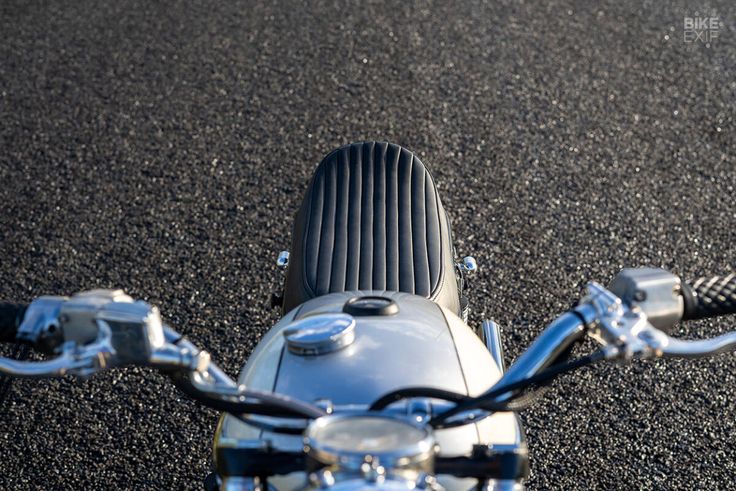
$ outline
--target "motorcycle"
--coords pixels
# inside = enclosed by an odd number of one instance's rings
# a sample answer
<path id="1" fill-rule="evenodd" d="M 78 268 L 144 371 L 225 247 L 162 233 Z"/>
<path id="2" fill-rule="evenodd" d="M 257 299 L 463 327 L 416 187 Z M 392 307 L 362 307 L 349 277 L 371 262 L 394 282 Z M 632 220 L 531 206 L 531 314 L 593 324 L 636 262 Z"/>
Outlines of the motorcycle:
<path id="1" fill-rule="evenodd" d="M 431 174 L 418 157 L 405 148 L 384 142 L 359 142 L 334 150 L 317 166 L 295 218 L 291 251 L 281 253 L 276 262 L 287 270 L 283 290 L 272 298 L 284 315 L 262 339 L 235 380 L 218 368 L 208 354 L 163 322 L 157 308 L 117 290 L 92 290 L 68 297 L 41 296 L 28 305 L 0 303 L 0 341 L 23 343 L 51 357 L 38 362 L 0 358 L 0 373 L 14 377 L 89 377 L 98 371 L 132 365 L 150 367 L 168 376 L 182 392 L 205 406 L 223 412 L 214 437 L 214 473 L 205 479 L 205 490 L 335 489 L 522 490 L 530 467 L 523 429 L 516 413 L 532 404 L 554 378 L 597 363 L 672 357 L 703 357 L 736 349 L 736 331 L 706 340 L 680 340 L 667 335 L 679 321 L 736 313 L 736 276 L 705 278 L 689 283 L 659 268 L 623 269 L 607 288 L 591 281 L 582 300 L 548 325 L 529 347 L 506 369 L 500 327 L 488 319 L 477 330 L 467 326 L 469 276 L 478 268 L 472 256 L 457 260 L 450 225 Z M 599 346 L 594 352 L 571 360 L 571 348 L 588 336 Z"/>

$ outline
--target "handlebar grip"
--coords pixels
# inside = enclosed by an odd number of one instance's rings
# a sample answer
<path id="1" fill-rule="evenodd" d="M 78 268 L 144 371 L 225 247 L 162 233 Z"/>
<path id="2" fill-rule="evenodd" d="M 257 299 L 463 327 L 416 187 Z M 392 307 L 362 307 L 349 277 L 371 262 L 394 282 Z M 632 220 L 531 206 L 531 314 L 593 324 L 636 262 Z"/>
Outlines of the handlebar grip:
<path id="1" fill-rule="evenodd" d="M 23 319 L 27 306 L 23 304 L 0 302 L 0 342 L 12 342 L 16 340 L 17 330 Z"/>
<path id="2" fill-rule="evenodd" d="M 729 314 L 736 314 L 736 273 L 724 277 L 718 276 L 707 278 L 700 278 L 691 283 L 682 282 L 682 292 L 684 300 L 684 320 L 695 320 Z"/>

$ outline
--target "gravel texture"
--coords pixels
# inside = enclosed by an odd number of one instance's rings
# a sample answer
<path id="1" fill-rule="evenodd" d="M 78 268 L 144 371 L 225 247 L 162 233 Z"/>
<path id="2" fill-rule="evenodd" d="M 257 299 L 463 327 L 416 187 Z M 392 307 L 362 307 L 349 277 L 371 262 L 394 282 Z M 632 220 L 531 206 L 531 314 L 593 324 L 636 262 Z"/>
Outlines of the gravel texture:
<path id="1" fill-rule="evenodd" d="M 736 215 L 733 207 L 736 178 L 736 36 L 734 3 L 568 2 L 555 0 L 544 5 L 511 1 L 449 4 L 355 2 L 351 7 L 331 2 L 2 2 L 0 16 L 0 297 L 27 301 L 38 295 L 117 286 L 159 305 L 168 320 L 204 347 L 233 375 L 277 316 L 267 303 L 283 277 L 274 265 L 277 252 L 289 246 L 291 221 L 312 170 L 324 154 L 342 144 L 361 139 L 387 139 L 417 151 L 436 176 L 462 254 L 473 254 L 482 267 L 474 284 L 472 324 L 489 315 L 504 325 L 508 357 L 516 356 L 543 326 L 578 297 L 586 280 L 608 281 L 622 266 L 664 266 L 686 277 L 733 271 Z M 725 489 L 736 482 L 736 358 L 724 355 L 710 360 L 641 363 L 630 367 L 596 367 L 559 381 L 543 402 L 524 413 L 532 460 L 531 489 Z M 0 414 L 0 489 L 197 489 L 210 466 L 209 451 L 217 415 L 182 398 L 160 375 L 132 368 L 101 374 L 88 381 L 15 381 Z M 713 8 L 724 23 L 711 47 L 683 42 L 683 16 L 708 15 Z M 697 337 L 725 331 L 732 321 L 694 323 L 678 328 L 680 334 Z"/>

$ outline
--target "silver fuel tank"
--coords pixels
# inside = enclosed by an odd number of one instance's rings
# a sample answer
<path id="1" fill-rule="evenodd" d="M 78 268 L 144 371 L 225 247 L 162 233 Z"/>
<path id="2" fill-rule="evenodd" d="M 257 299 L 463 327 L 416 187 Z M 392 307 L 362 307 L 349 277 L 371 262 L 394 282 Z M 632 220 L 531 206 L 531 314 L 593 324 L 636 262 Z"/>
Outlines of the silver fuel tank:
<path id="1" fill-rule="evenodd" d="M 251 388 L 278 392 L 308 402 L 329 400 L 334 405 L 367 405 L 394 389 L 412 386 L 427 386 L 477 396 L 492 386 L 501 377 L 501 371 L 484 344 L 458 316 L 428 299 L 407 293 L 364 291 L 329 294 L 309 300 L 286 315 L 265 335 L 250 357 L 239 377 L 239 382 Z M 286 349 L 283 332 L 292 322 L 317 314 L 342 312 L 347 300 L 368 294 L 392 299 L 398 307 L 398 312 L 386 315 L 355 315 L 355 339 L 349 346 L 323 355 L 303 356 Z M 515 444 L 522 438 L 520 426 L 513 413 L 498 413 L 476 424 L 435 432 L 441 455 L 450 456 L 469 454 L 474 444 Z M 254 440 L 269 439 L 276 448 L 295 450 L 302 448 L 301 437 L 266 433 L 226 415 L 221 420 L 215 439 L 215 446 L 243 445 Z M 304 476 L 291 476 L 269 480 L 279 489 L 293 489 L 304 483 Z M 450 489 L 469 489 L 473 481 L 454 479 L 448 476 L 439 476 L 440 483 Z"/>

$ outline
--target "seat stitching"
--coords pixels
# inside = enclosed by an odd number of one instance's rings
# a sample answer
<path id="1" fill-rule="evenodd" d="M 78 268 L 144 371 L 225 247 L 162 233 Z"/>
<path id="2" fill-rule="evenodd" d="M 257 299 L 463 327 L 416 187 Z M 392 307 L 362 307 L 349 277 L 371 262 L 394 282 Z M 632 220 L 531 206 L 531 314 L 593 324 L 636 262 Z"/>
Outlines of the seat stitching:
<path id="1" fill-rule="evenodd" d="M 309 188 L 309 211 L 307 214 L 307 218 L 305 227 L 302 232 L 303 237 L 306 239 L 302 245 L 302 271 L 303 283 L 309 295 L 316 296 L 315 291 L 311 286 L 307 274 L 307 267 L 306 263 L 307 257 L 307 245 L 309 242 L 309 227 L 311 224 L 314 201 L 312 198 L 314 191 L 317 178 L 320 171 L 319 167 L 313 178 Z M 316 249 L 319 257 L 319 242 Z"/>
<path id="2" fill-rule="evenodd" d="M 449 217 L 445 215 L 444 223 L 442 217 L 444 209 L 440 200 L 438 190 L 431 172 L 424 166 L 425 177 L 428 177 L 434 191 L 434 196 L 437 203 L 436 210 L 436 214 L 439 225 L 438 235 L 439 245 L 439 256 L 437 262 L 439 269 L 439 275 L 434 287 L 430 286 L 430 300 L 436 300 L 444 289 L 447 282 L 448 274 L 445 270 L 445 253 L 448 246 L 444 243 L 447 239 L 448 231 L 443 231 L 443 224 L 449 228 Z M 303 235 L 306 239 L 302 245 L 302 258 L 305 260 L 302 268 L 302 279 L 307 295 L 312 298 L 319 296 L 315 288 L 316 285 L 312 285 L 308 277 L 308 269 L 306 266 L 307 245 L 312 238 L 310 233 L 311 223 L 314 221 L 312 216 L 315 208 L 314 195 L 316 189 L 316 185 L 311 185 L 308 197 L 309 202 L 307 217 L 305 221 L 305 225 L 302 229 Z M 342 147 L 332 151 L 323 160 L 324 166 L 320 165 L 318 172 L 313 179 L 313 184 L 316 184 L 318 179 L 322 179 L 323 188 L 327 188 L 325 172 L 325 168 L 328 164 L 329 158 L 342 149 Z M 371 143 L 370 147 L 372 164 L 375 167 L 375 146 L 379 142 L 359 142 L 361 149 L 365 145 Z M 386 260 L 386 282 L 384 289 L 388 286 L 388 249 L 391 245 L 388 240 L 385 240 L 385 253 L 384 257 Z M 317 248 L 317 271 L 314 279 L 317 283 L 320 269 L 319 266 L 320 250 L 323 245 L 319 242 Z M 393 145 L 386 142 L 386 151 L 382 160 L 384 171 L 388 162 L 388 154 L 389 146 Z M 388 232 L 388 207 L 384 207 L 384 232 Z M 384 172 L 384 196 L 388 199 L 388 185 L 387 172 Z M 429 218 L 425 208 L 425 229 L 428 229 Z M 415 156 L 413 152 L 407 151 L 411 157 L 412 173 Z M 410 227 L 412 238 L 415 231 L 413 219 L 410 222 Z M 333 223 L 333 255 L 334 253 L 334 244 L 336 228 L 336 223 Z M 397 156 L 397 160 L 400 158 L 403 147 L 396 145 L 398 149 Z M 360 275 L 362 271 L 360 267 L 360 259 L 359 257 L 358 286 L 360 286 Z M 371 279 L 370 283 L 371 289 L 375 286 L 373 281 L 375 277 L 371 271 Z M 427 243 L 427 261 L 428 265 L 430 261 L 429 254 L 429 244 Z M 359 239 L 362 246 L 362 226 L 359 232 Z M 362 191 L 362 184 L 361 187 L 361 205 L 364 197 Z M 334 273 L 333 268 L 330 268 L 329 274 L 330 276 Z M 395 278 L 401 289 L 400 278 Z M 321 232 L 316 239 L 321 241 Z M 425 241 L 428 241 L 429 238 L 425 232 Z M 412 282 L 416 292 L 416 281 Z M 398 241 L 399 235 L 397 229 L 396 238 Z M 325 202 L 323 197 L 323 216 Z M 362 205 L 361 207 L 361 224 L 362 222 Z M 396 169 L 398 180 L 398 165 Z M 412 248 L 412 260 L 414 250 Z M 347 275 L 344 281 L 347 282 Z M 374 187 L 376 185 L 374 177 Z M 397 227 L 399 226 L 397 217 Z M 397 260 L 402 259 L 398 256 Z M 375 269 L 375 263 L 372 269 Z M 398 193 L 396 197 L 398 201 Z M 398 262 L 400 272 L 400 266 Z"/>

